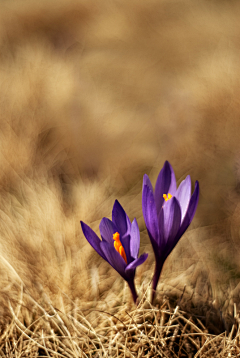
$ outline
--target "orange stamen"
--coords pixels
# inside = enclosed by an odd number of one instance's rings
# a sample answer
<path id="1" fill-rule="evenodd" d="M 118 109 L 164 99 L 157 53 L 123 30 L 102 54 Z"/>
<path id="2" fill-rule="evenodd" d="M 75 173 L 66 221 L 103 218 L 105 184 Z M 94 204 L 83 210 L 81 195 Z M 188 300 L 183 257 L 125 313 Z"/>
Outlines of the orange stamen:
<path id="1" fill-rule="evenodd" d="M 169 193 L 167 194 L 163 194 L 163 197 L 165 200 L 166 201 L 170 200 L 172 197 L 173 196 Z"/>
<path id="2" fill-rule="evenodd" d="M 127 265 L 127 260 L 125 251 L 121 243 L 120 239 L 120 235 L 117 231 L 114 235 L 113 233 L 114 247 L 118 253 L 122 256 L 126 263 Z"/>

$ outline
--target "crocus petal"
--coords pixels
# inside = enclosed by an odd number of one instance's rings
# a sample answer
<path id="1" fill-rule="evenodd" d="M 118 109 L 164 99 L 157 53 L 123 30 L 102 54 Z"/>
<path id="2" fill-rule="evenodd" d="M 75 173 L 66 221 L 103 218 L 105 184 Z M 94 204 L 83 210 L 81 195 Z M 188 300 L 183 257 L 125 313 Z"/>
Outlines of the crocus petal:
<path id="1" fill-rule="evenodd" d="M 181 221 L 181 211 L 180 206 L 178 201 L 174 196 L 173 198 L 166 202 L 162 210 L 163 214 L 163 221 L 164 219 L 163 227 L 160 228 L 161 233 L 163 228 L 163 235 L 164 241 L 167 246 L 171 245 L 172 240 L 174 239 L 177 234 L 178 233 Z M 160 223 L 159 222 L 159 227 L 160 227 Z"/>
<path id="2" fill-rule="evenodd" d="M 159 230 L 159 239 L 157 243 L 158 247 L 157 248 L 157 252 L 156 259 L 161 256 L 165 249 L 166 241 L 164 234 L 164 212 L 163 207 L 159 214 L 158 218 Z M 167 204 L 170 205 L 170 203 Z"/>
<path id="3" fill-rule="evenodd" d="M 104 254 L 106 258 L 106 259 L 113 268 L 114 268 L 126 281 L 127 277 L 125 273 L 126 264 L 124 260 L 120 254 L 115 250 L 114 246 L 111 245 L 107 242 L 103 242 L 103 240 L 100 244 L 102 251 Z"/>
<path id="4" fill-rule="evenodd" d="M 197 180 L 195 183 L 195 188 L 189 204 L 188 210 L 188 214 L 190 218 L 190 222 L 192 221 L 196 211 L 199 199 L 199 183 Z"/>
<path id="5" fill-rule="evenodd" d="M 174 216 L 174 224 L 171 232 L 166 243 L 166 245 L 164 255 L 164 259 L 168 258 L 167 257 L 173 249 L 179 240 L 181 238 L 178 235 L 179 230 L 181 221 L 181 212 L 179 204 L 175 198 L 176 202 L 176 204 Z"/>
<path id="6" fill-rule="evenodd" d="M 112 212 L 112 220 L 115 225 L 119 231 L 119 232 L 122 237 L 126 234 L 128 234 L 128 232 L 130 228 L 131 223 L 126 213 L 120 204 L 116 199 L 115 201 Z"/>
<path id="7" fill-rule="evenodd" d="M 131 256 L 135 259 L 137 259 L 139 251 L 140 243 L 140 234 L 138 225 L 136 220 L 134 217 L 134 219 L 131 226 L 131 231 L 130 248 Z"/>
<path id="8" fill-rule="evenodd" d="M 130 245 L 130 235 L 125 235 L 125 236 L 120 238 L 120 240 L 125 251 L 126 256 L 127 260 L 127 263 L 130 263 L 132 260 L 133 259 L 131 254 Z"/>
<path id="9" fill-rule="evenodd" d="M 188 175 L 185 180 L 182 181 L 175 194 L 175 196 L 180 204 L 182 217 L 181 216 L 181 220 L 182 222 L 184 218 L 188 207 L 191 195 L 191 180 L 190 175 Z"/>
<path id="10" fill-rule="evenodd" d="M 159 239 L 159 232 L 157 214 L 154 197 L 153 193 L 146 184 L 143 188 L 142 201 L 142 205 L 143 215 L 145 222 L 151 241 L 153 245 L 158 243 Z"/>
<path id="11" fill-rule="evenodd" d="M 144 174 L 143 179 L 143 188 L 145 184 L 146 185 L 149 187 L 150 191 L 154 192 L 153 191 L 153 188 L 150 180 L 147 174 Z"/>
<path id="12" fill-rule="evenodd" d="M 157 211 L 157 213 L 160 213 L 160 211 L 164 203 L 164 201 L 163 194 L 167 194 L 170 193 L 171 195 L 175 195 L 176 189 L 176 181 L 174 172 L 169 162 L 167 161 L 166 160 L 163 167 L 158 176 L 155 187 L 155 199 Z"/>
<path id="13" fill-rule="evenodd" d="M 131 270 L 135 270 L 137 266 L 138 266 L 145 262 L 148 256 L 148 255 L 149 254 L 145 253 L 143 254 L 138 258 L 129 264 L 125 269 L 125 271 L 126 273 Z"/>
<path id="14" fill-rule="evenodd" d="M 175 195 L 177 188 L 176 180 L 174 171 L 170 163 L 168 162 L 171 172 L 171 183 L 169 188 L 169 192 L 171 195 Z"/>
<path id="15" fill-rule="evenodd" d="M 83 233 L 87 240 L 90 244 L 95 250 L 103 259 L 107 260 L 105 255 L 101 248 L 100 243 L 101 245 L 101 241 L 99 238 L 95 233 L 88 225 L 81 221 L 80 222 Z"/>
<path id="16" fill-rule="evenodd" d="M 113 233 L 114 235 L 117 231 L 117 229 L 113 222 L 107 218 L 103 218 L 100 223 L 99 228 L 102 238 L 106 241 L 113 245 Z"/>
<path id="17" fill-rule="evenodd" d="M 180 238 L 186 230 L 190 224 L 195 214 L 199 199 L 199 184 L 197 180 L 195 184 L 195 189 L 190 200 L 188 208 L 186 214 L 179 230 L 178 236 L 179 234 Z"/>
<path id="18" fill-rule="evenodd" d="M 131 225 L 132 225 L 130 220 L 128 216 L 126 214 L 127 224 L 127 231 L 125 235 L 129 235 L 131 231 Z"/>

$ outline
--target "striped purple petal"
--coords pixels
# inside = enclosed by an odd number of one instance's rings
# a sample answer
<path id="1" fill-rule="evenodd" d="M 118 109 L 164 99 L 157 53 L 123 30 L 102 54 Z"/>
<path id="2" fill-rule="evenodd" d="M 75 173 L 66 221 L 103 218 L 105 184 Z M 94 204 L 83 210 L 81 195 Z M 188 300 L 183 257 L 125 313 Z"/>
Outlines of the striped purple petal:
<path id="1" fill-rule="evenodd" d="M 126 273 L 130 271 L 131 270 L 135 270 L 137 267 L 145 262 L 148 256 L 148 255 L 149 254 L 145 253 L 140 256 L 140 257 L 136 259 L 128 265 L 127 266 L 125 269 L 125 271 Z"/>
<path id="2" fill-rule="evenodd" d="M 139 250 L 140 244 L 140 235 L 139 228 L 137 222 L 137 221 L 134 217 L 134 219 L 131 226 L 131 232 L 130 247 L 131 257 L 135 259 L 138 257 Z"/>
<path id="3" fill-rule="evenodd" d="M 164 206 L 161 212 L 162 213 L 161 218 L 161 223 L 159 223 L 159 227 L 163 235 L 164 243 L 168 246 L 178 233 L 181 221 L 181 211 L 180 206 L 178 201 L 174 196 L 173 198 L 167 201 Z"/>
<path id="4" fill-rule="evenodd" d="M 124 237 L 120 237 L 120 240 L 125 251 L 126 256 L 127 260 L 127 263 L 131 262 L 133 258 L 132 257 L 130 247 L 130 235 L 125 235 Z"/>
<path id="5" fill-rule="evenodd" d="M 192 221 L 195 214 L 199 199 L 199 184 L 197 180 L 195 183 L 195 189 L 190 200 L 188 208 L 184 219 L 179 230 L 178 236 L 180 236 L 181 237 L 188 227 Z"/>
<path id="6" fill-rule="evenodd" d="M 146 185 L 149 187 L 150 191 L 154 192 L 151 182 L 147 174 L 144 174 L 143 179 L 143 187 Z"/>
<path id="7" fill-rule="evenodd" d="M 180 205 L 181 209 L 181 220 L 182 222 L 184 218 L 188 207 L 191 195 L 191 180 L 190 175 L 188 175 L 185 180 L 182 181 L 175 194 L 175 196 L 177 199 Z"/>
<path id="8" fill-rule="evenodd" d="M 126 213 L 118 201 L 116 200 L 113 207 L 112 214 L 112 220 L 115 225 L 116 226 L 121 237 L 122 237 L 126 234 L 128 234 L 131 226 L 131 222 Z"/>
<path id="9" fill-rule="evenodd" d="M 107 218 L 103 218 L 100 223 L 99 228 L 101 235 L 102 238 L 106 241 L 113 245 L 113 233 L 114 235 L 117 231 L 117 229 L 113 222 Z"/>
<path id="10" fill-rule="evenodd" d="M 106 258 L 106 259 L 113 268 L 125 279 L 127 279 L 127 275 L 125 273 L 126 264 L 124 260 L 120 254 L 115 250 L 114 246 L 109 244 L 108 242 L 103 242 L 103 240 L 100 244 L 102 251 L 104 254 Z"/>
<path id="11" fill-rule="evenodd" d="M 83 233 L 85 237 L 90 244 L 95 250 L 103 259 L 107 260 L 105 255 L 101 248 L 100 243 L 101 245 L 101 241 L 99 238 L 95 233 L 88 225 L 81 221 L 80 222 Z"/>
<path id="12" fill-rule="evenodd" d="M 167 194 L 170 193 L 171 195 L 175 195 L 176 189 L 176 181 L 174 172 L 172 168 L 172 167 L 168 161 L 166 161 L 163 167 L 158 176 L 155 187 L 155 199 L 157 211 L 157 213 L 160 213 L 160 211 L 164 203 L 164 201 L 163 194 Z"/>
<path id="13" fill-rule="evenodd" d="M 154 197 L 153 193 L 146 184 L 143 188 L 142 201 L 142 205 L 143 215 L 148 232 L 152 243 L 154 242 L 157 243 L 159 242 L 159 234 L 158 221 L 157 214 Z"/>

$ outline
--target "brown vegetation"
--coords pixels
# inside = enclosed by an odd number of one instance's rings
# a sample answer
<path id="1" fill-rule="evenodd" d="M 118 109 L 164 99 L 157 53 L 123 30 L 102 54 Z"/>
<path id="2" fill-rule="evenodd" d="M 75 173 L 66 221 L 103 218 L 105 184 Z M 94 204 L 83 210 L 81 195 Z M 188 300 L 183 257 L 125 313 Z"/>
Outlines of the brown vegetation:
<path id="1" fill-rule="evenodd" d="M 240 4 L 236 1 L 141 0 L 101 1 L 20 1 L 1 2 L 0 25 L 0 224 L 1 356 L 21 356 L 68 356 L 123 356 L 123 346 L 127 355 L 136 357 L 153 356 L 237 356 L 239 339 L 238 312 L 240 301 L 239 227 L 240 137 L 240 23 Z M 190 228 L 166 262 L 158 289 L 157 307 L 150 307 L 147 299 L 153 266 L 153 256 L 141 213 L 141 196 L 142 174 L 147 173 L 154 182 L 165 160 L 172 162 L 179 183 L 188 174 L 200 183 L 200 201 L 196 216 Z M 81 234 L 79 219 L 83 220 L 96 230 L 102 216 L 109 216 L 115 198 L 119 200 L 131 218 L 137 218 L 141 231 L 141 250 L 150 253 L 147 263 L 137 271 L 137 286 L 144 298 L 136 311 L 130 305 L 124 284 L 115 271 L 99 258 Z M 157 339 L 159 352 L 153 350 Z M 176 303 L 185 288 L 183 299 Z M 170 306 L 164 295 L 173 300 Z"/>

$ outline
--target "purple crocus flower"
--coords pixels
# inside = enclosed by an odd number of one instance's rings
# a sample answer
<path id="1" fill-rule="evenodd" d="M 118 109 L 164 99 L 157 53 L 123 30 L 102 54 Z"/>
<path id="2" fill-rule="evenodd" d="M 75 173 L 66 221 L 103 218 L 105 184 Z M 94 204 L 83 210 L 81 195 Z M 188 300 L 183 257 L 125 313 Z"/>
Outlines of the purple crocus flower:
<path id="1" fill-rule="evenodd" d="M 175 174 L 170 164 L 167 160 L 159 174 L 156 183 L 155 192 L 149 178 L 145 173 L 143 180 L 142 206 L 144 219 L 154 252 L 156 261 L 155 270 L 153 278 L 152 290 L 152 302 L 154 299 L 156 289 L 164 262 L 188 227 L 193 219 L 197 206 L 199 198 L 199 184 L 196 180 L 195 189 L 191 197 L 191 179 L 189 175 L 181 183 L 177 189 Z"/>
<path id="2" fill-rule="evenodd" d="M 137 266 L 141 265 L 147 259 L 148 254 L 144 253 L 138 258 L 140 242 L 140 233 L 136 219 L 134 219 L 132 223 L 124 210 L 118 201 L 116 200 L 113 207 L 112 214 L 112 221 L 107 218 L 103 218 L 100 223 L 99 227 L 102 240 L 101 240 L 90 227 L 81 221 L 82 230 L 86 238 L 91 245 L 103 259 L 107 261 L 127 282 L 129 286 L 135 303 L 137 299 L 137 295 L 134 282 L 135 271 Z"/>

